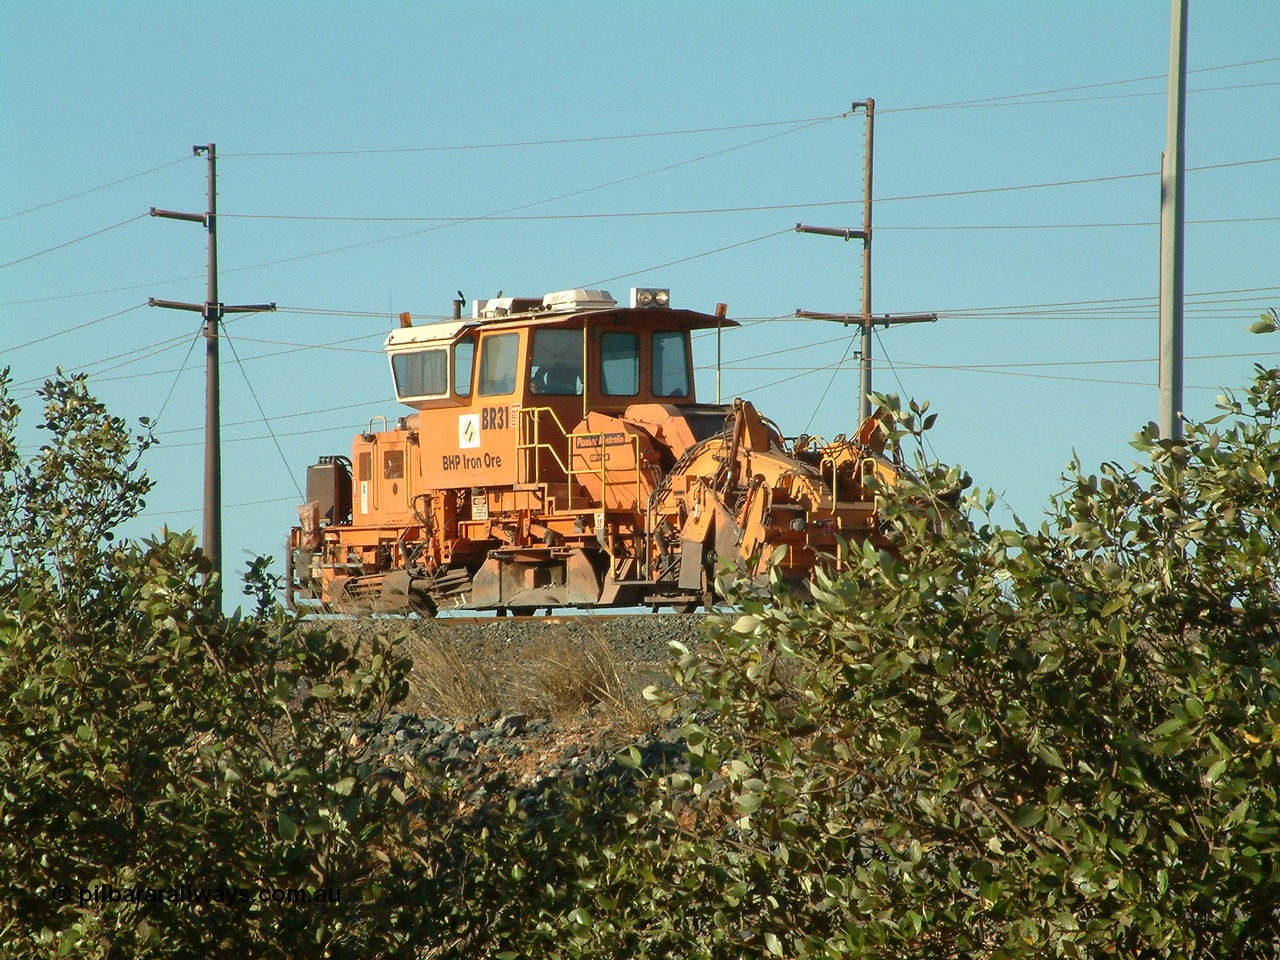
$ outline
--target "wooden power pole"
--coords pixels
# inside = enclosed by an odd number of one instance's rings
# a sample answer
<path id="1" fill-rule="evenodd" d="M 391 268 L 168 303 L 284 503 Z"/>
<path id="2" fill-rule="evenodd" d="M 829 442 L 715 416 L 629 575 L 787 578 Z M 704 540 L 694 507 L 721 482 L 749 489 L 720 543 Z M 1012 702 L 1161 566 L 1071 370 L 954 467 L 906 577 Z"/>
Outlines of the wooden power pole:
<path id="1" fill-rule="evenodd" d="M 860 239 L 863 245 L 862 266 L 862 308 L 860 314 L 815 312 L 796 309 L 797 317 L 841 322 L 845 325 L 858 324 L 861 330 L 859 419 L 864 420 L 871 415 L 872 371 L 872 332 L 876 326 L 888 327 L 899 324 L 937 321 L 937 314 L 906 314 L 873 316 L 872 311 L 871 253 L 872 247 L 872 188 L 874 141 L 874 99 L 852 103 L 852 110 L 864 109 L 866 118 L 864 181 L 863 225 L 861 229 L 796 225 L 797 232 L 839 237 L 845 240 Z"/>
<path id="2" fill-rule="evenodd" d="M 203 332 L 206 340 L 206 398 L 204 491 L 202 548 L 213 564 L 215 603 L 221 607 L 221 509 L 220 387 L 219 376 L 219 327 L 225 314 L 274 311 L 275 303 L 231 306 L 219 303 L 216 228 L 216 144 L 193 146 L 195 156 L 206 154 L 208 163 L 208 210 L 204 213 L 186 213 L 150 208 L 151 216 L 201 223 L 206 227 L 208 238 L 208 264 L 207 297 L 204 303 L 186 303 L 149 298 L 149 305 L 201 313 L 204 320 Z"/>

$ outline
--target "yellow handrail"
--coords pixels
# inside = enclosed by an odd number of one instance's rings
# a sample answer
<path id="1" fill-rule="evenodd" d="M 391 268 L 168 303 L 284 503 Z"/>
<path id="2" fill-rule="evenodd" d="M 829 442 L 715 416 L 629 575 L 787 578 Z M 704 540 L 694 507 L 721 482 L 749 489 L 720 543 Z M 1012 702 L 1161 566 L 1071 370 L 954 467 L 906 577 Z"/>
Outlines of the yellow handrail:
<path id="1" fill-rule="evenodd" d="M 583 474 L 599 475 L 601 487 L 601 507 L 607 506 L 609 483 L 609 468 L 607 464 L 607 449 L 604 432 L 569 433 L 554 410 L 546 406 L 521 409 L 520 432 L 517 445 L 517 451 L 533 454 L 532 470 L 528 472 L 526 463 L 526 482 L 539 483 L 541 479 L 539 452 L 546 449 L 568 480 L 568 508 L 573 510 L 573 495 L 574 481 Z M 577 468 L 574 455 L 575 439 L 596 438 L 599 444 L 600 458 L 598 467 Z M 568 445 L 566 452 L 568 460 L 567 464 L 554 445 L 541 439 L 541 421 L 544 413 L 549 415 Z M 638 505 L 641 497 L 641 463 L 640 436 L 632 435 L 629 440 L 633 450 L 635 497 Z"/>

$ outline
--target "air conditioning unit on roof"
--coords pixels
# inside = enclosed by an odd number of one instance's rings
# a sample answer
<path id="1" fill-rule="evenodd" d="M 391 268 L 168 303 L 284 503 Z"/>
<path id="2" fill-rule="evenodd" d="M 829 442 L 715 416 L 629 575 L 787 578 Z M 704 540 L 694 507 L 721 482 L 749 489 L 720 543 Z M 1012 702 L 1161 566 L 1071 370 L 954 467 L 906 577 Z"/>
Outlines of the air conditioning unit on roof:
<path id="1" fill-rule="evenodd" d="M 617 306 L 617 302 L 607 291 L 596 289 L 570 289 L 546 294 L 543 299 L 543 308 L 555 312 L 569 312 L 598 309 L 607 309 Z"/>

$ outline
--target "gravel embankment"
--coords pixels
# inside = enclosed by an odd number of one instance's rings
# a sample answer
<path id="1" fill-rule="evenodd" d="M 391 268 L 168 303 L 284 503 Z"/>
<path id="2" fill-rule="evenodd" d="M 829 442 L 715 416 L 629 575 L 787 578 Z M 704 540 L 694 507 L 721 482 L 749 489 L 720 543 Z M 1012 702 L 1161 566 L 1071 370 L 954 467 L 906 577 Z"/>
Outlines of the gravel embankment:
<path id="1" fill-rule="evenodd" d="M 387 618 L 334 621 L 334 629 L 352 639 L 408 633 L 406 649 L 415 662 L 411 699 L 388 717 L 360 722 L 356 735 L 365 749 L 389 763 L 397 756 L 446 770 L 470 783 L 477 801 L 492 789 L 532 788 L 550 778 L 593 776 L 616 766 L 615 753 L 626 745 L 638 745 L 644 766 L 667 766 L 680 752 L 675 731 L 660 728 L 638 693 L 645 685 L 662 682 L 671 654 L 667 644 L 676 640 L 695 650 L 702 639 L 703 615 L 646 614 L 539 618 L 445 617 L 430 620 Z M 565 658 L 565 651 L 586 650 L 590 665 L 602 649 L 608 652 L 608 669 L 622 676 L 632 696 L 620 698 L 616 689 L 604 698 L 576 700 L 579 692 L 566 677 L 539 673 L 550 658 Z M 451 672 L 459 682 L 452 699 L 423 695 L 424 686 L 447 687 Z M 457 707 L 432 707 L 432 703 L 458 703 Z"/>

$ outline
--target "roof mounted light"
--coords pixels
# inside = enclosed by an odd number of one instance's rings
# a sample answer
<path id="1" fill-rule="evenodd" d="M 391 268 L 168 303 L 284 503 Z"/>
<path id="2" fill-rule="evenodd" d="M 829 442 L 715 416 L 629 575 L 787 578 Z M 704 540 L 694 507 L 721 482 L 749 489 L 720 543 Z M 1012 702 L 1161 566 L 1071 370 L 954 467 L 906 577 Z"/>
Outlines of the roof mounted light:
<path id="1" fill-rule="evenodd" d="M 669 308 L 670 294 L 669 289 L 663 288 L 631 288 L 630 306 L 634 308 Z"/>

